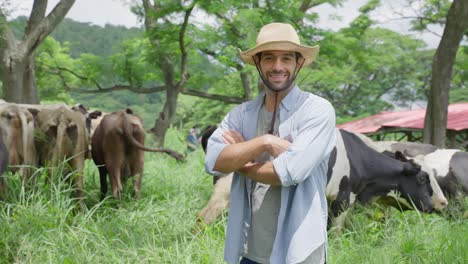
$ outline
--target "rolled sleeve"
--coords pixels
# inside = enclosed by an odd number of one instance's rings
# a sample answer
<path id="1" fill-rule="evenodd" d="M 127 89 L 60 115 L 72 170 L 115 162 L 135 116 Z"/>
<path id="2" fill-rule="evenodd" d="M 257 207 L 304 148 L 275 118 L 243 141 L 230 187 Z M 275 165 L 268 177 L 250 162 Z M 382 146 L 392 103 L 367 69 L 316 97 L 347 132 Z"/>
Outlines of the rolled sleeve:
<path id="1" fill-rule="evenodd" d="M 210 137 L 208 141 L 207 147 L 207 151 L 204 164 L 206 172 L 215 176 L 225 175 L 224 173 L 214 170 L 215 165 L 218 158 L 220 154 L 227 145 L 223 141 L 222 135 L 224 131 L 235 130 L 241 132 L 241 124 L 242 118 L 241 116 L 243 104 L 235 108 L 228 113 L 225 117 L 220 126 Z"/>
<path id="2" fill-rule="evenodd" d="M 287 151 L 283 153 L 273 160 L 273 166 L 283 186 L 288 186 L 297 184 L 302 182 L 310 175 L 312 170 L 324 161 L 329 155 L 335 145 L 336 138 L 335 133 L 335 129 L 336 121 L 334 109 L 328 101 L 322 99 L 321 103 L 308 104 L 301 112 L 304 115 L 300 122 L 298 132 L 296 137 Z"/>

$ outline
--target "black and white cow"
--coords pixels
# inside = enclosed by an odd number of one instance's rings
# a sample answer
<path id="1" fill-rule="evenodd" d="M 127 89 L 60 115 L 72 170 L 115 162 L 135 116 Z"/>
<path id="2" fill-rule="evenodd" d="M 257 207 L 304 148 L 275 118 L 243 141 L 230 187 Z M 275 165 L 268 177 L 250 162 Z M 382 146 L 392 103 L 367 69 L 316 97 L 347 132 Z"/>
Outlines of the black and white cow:
<path id="1" fill-rule="evenodd" d="M 434 146 L 429 144 L 425 144 L 409 142 L 387 141 L 374 141 L 365 135 L 358 133 L 352 133 L 359 137 L 365 144 L 383 154 L 405 162 L 409 161 L 408 156 L 415 163 L 421 166 L 421 170 L 427 173 L 429 176 L 430 183 L 433 190 L 432 201 L 435 210 L 440 211 L 447 207 L 448 201 L 440 184 L 439 180 L 428 166 L 425 166 L 422 161 L 423 157 L 416 157 L 416 156 L 430 153 L 438 149 Z M 406 201 L 399 200 L 403 203 Z M 399 156 L 395 154 L 399 152 Z"/>
<path id="2" fill-rule="evenodd" d="M 372 198 L 384 197 L 391 196 L 395 193 L 399 193 L 402 198 L 406 200 L 408 204 L 413 204 L 420 210 L 427 212 L 431 212 L 434 208 L 431 197 L 433 193 L 428 174 L 422 171 L 420 166 L 410 160 L 402 161 L 383 154 L 368 146 L 361 138 L 354 134 L 344 130 L 338 130 L 336 146 L 329 160 L 329 164 L 327 190 L 327 197 L 329 201 L 330 210 L 329 214 L 332 219 L 345 212 L 347 207 L 351 206 L 357 201 L 364 204 L 368 203 Z"/>
<path id="3" fill-rule="evenodd" d="M 443 192 L 450 198 L 452 198 L 458 195 L 468 195 L 468 153 L 457 149 L 439 149 L 432 145 L 419 143 L 409 142 L 377 141 L 373 143 L 382 151 L 388 151 L 393 152 L 396 150 L 402 151 L 406 155 L 410 157 L 414 157 L 414 161 L 421 166 L 422 170 L 428 173 L 431 180 L 435 178 Z"/>
<path id="4" fill-rule="evenodd" d="M 429 178 L 427 174 L 420 171 L 420 167 L 411 162 L 404 162 L 393 159 L 378 152 L 369 147 L 356 137 L 348 132 L 343 132 L 346 140 L 343 140 L 341 133 L 337 133 L 337 144 L 329 160 L 329 171 L 327 187 L 327 197 L 331 206 L 330 215 L 335 216 L 340 214 L 346 206 L 351 205 L 357 200 L 366 203 L 373 197 L 388 195 L 392 190 L 400 192 L 403 198 L 410 199 L 421 210 L 429 212 L 433 210 L 431 199 L 432 190 L 429 183 Z M 232 173 L 223 177 L 215 184 L 212 196 L 207 205 L 197 214 L 207 225 L 220 216 L 223 210 L 229 206 L 229 198 Z M 201 139 L 208 138 L 212 134 L 203 134 Z"/>

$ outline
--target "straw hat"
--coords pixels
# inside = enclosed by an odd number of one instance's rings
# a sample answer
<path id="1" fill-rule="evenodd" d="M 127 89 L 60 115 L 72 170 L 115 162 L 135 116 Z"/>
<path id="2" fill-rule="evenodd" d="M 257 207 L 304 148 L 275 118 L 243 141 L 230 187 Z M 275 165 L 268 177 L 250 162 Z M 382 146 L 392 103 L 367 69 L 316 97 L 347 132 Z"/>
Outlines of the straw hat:
<path id="1" fill-rule="evenodd" d="M 317 55 L 319 50 L 319 46 L 309 46 L 301 45 L 298 34 L 291 25 L 283 23 L 271 23 L 262 27 L 258 35 L 255 47 L 243 52 L 239 49 L 240 55 L 243 61 L 251 65 L 255 65 L 254 61 L 252 57 L 259 52 L 270 50 L 277 50 L 298 52 L 305 58 L 304 66 L 312 63 L 314 59 Z"/>

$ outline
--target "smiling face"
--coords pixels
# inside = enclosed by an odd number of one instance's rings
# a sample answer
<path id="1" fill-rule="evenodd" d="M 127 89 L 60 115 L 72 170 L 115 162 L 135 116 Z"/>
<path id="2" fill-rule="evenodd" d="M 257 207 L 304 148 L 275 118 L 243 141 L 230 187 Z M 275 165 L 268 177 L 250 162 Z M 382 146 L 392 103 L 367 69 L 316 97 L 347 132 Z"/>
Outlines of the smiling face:
<path id="1" fill-rule="evenodd" d="M 292 85 L 291 78 L 293 78 L 298 64 L 303 63 L 303 59 L 301 56 L 299 60 L 296 60 L 296 56 L 295 52 L 289 51 L 265 51 L 261 53 L 259 65 L 263 76 L 265 81 L 267 81 L 270 89 L 279 91 L 280 90 L 288 89 Z M 259 57 L 257 55 L 256 59 L 257 61 Z"/>

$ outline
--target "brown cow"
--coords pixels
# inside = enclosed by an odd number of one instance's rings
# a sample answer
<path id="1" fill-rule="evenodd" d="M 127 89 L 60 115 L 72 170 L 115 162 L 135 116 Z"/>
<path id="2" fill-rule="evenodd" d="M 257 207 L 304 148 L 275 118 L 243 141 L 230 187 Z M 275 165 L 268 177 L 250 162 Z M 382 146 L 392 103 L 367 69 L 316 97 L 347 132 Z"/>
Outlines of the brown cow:
<path id="1" fill-rule="evenodd" d="M 13 173 L 19 171 L 23 184 L 27 186 L 33 181 L 31 178 L 37 164 L 36 151 L 34 143 L 34 119 L 31 113 L 27 110 L 15 104 L 9 103 L 0 103 L 0 126 L 3 131 L 2 136 L 4 144 L 5 144 L 9 154 L 10 169 Z"/>
<path id="2" fill-rule="evenodd" d="M 55 173 L 55 168 L 59 168 L 65 163 L 71 168 L 72 178 L 71 180 L 75 189 L 75 196 L 81 199 L 81 203 L 83 196 L 83 169 L 86 156 L 89 155 L 88 148 L 88 133 L 86 129 L 85 118 L 81 113 L 73 111 L 66 107 L 61 107 L 57 109 L 43 109 L 38 113 L 36 118 L 37 122 L 36 147 L 38 151 L 40 165 L 46 166 L 50 168 L 49 181 Z"/>
<path id="3" fill-rule="evenodd" d="M 133 113 L 129 108 L 124 111 L 120 111 L 105 115 L 95 132 L 92 138 L 92 158 L 99 169 L 101 185 L 101 198 L 104 199 L 107 192 L 107 182 L 106 175 L 109 174 L 113 197 L 120 198 L 122 190 L 123 190 L 121 180 L 125 180 L 129 177 L 134 176 L 134 194 L 136 199 L 140 198 L 141 183 L 144 160 L 144 151 L 157 152 L 164 152 L 181 161 L 183 157 L 180 153 L 167 149 L 151 149 L 144 146 L 145 131 L 144 130 L 141 117 Z"/>

